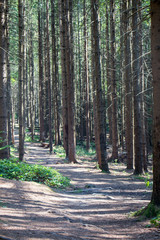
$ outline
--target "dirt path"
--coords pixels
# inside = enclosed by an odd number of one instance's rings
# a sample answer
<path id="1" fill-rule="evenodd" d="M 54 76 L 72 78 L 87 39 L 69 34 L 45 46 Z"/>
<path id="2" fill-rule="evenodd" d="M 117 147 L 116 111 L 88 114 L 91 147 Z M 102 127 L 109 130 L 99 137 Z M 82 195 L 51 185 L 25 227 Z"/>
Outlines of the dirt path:
<path id="1" fill-rule="evenodd" d="M 51 239 L 60 240 L 66 239 L 71 240 L 82 240 L 129 239 L 146 239 L 144 240 L 160 239 L 160 233 L 158 229 L 150 228 L 145 228 L 146 222 L 138 222 L 134 219 L 128 217 L 128 213 L 136 210 L 145 205 L 149 202 L 151 191 L 147 189 L 142 181 L 133 179 L 130 172 L 126 173 L 124 166 L 110 165 L 111 173 L 107 174 L 101 172 L 95 168 L 95 163 L 88 161 L 83 162 L 79 159 L 79 164 L 74 165 L 65 163 L 54 154 L 49 156 L 48 150 L 40 147 L 38 143 L 27 143 L 26 153 L 25 158 L 27 162 L 42 164 L 56 168 L 62 173 L 70 178 L 74 187 L 63 191 L 54 191 L 43 185 L 32 182 L 25 182 L 13 181 L 0 178 L 0 200 L 5 203 L 5 207 L 0 207 L 0 236 L 4 236 L 11 239 L 18 240 L 32 240 L 43 239 L 47 240 Z"/>

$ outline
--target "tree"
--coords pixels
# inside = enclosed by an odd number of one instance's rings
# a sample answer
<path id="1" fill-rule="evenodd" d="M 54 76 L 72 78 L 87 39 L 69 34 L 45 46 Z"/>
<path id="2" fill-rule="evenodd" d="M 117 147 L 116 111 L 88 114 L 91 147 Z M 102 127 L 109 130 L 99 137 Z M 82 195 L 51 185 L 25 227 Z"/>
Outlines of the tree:
<path id="1" fill-rule="evenodd" d="M 63 88 L 63 98 L 63 138 L 64 146 L 66 153 L 66 158 L 68 158 L 70 163 L 71 162 L 76 162 L 75 155 L 75 131 L 74 110 L 74 78 L 73 57 L 73 51 L 72 46 L 73 48 L 72 21 L 72 1 L 65 1 L 61 0 L 60 9 L 60 22 L 61 36 L 61 64 L 62 68 Z"/>
<path id="2" fill-rule="evenodd" d="M 116 70 L 115 59 L 115 2 L 116 1 L 112 0 L 110 2 L 110 29 L 111 47 L 111 52 L 110 56 L 111 66 L 110 76 L 111 80 L 111 89 L 112 103 L 111 101 L 112 107 L 112 159 L 118 159 L 118 139 L 117 120 L 117 103 L 116 84 L 116 73 L 115 68 Z"/>
<path id="3" fill-rule="evenodd" d="M 59 103 L 60 93 L 59 88 L 60 88 L 59 84 L 58 67 L 58 56 L 56 35 L 55 22 L 55 1 L 53 0 L 51 0 L 51 17 L 52 35 L 52 80 L 53 98 L 53 109 L 54 115 L 53 113 L 54 119 L 54 123 L 55 141 L 55 145 L 59 145 L 61 144 L 60 129 L 60 110 Z"/>
<path id="4" fill-rule="evenodd" d="M 34 139 L 35 131 L 35 98 L 34 79 L 34 54 L 33 50 L 34 46 L 33 41 L 33 30 L 32 21 L 30 25 L 29 36 L 29 49 L 28 53 L 29 57 L 29 100 L 30 118 L 30 125 L 32 140 Z"/>
<path id="5" fill-rule="evenodd" d="M 8 25 L 9 19 L 9 5 L 8 0 L 5 0 L 5 36 L 6 42 L 5 40 L 5 45 L 6 53 L 5 51 L 6 59 L 7 75 L 7 100 L 8 122 L 8 145 L 11 145 L 12 141 L 11 130 L 11 111 L 12 107 L 11 96 L 11 81 L 10 72 L 11 74 L 10 68 L 9 51 L 9 23 Z"/>
<path id="6" fill-rule="evenodd" d="M 6 62 L 5 57 L 6 59 L 5 52 L 5 15 L 4 4 L 4 0 L 1 0 L 0 3 L 0 33 L 1 31 L 0 38 L 0 159 L 8 158 L 10 156 L 8 156 L 7 137 L 7 108 L 6 110 L 7 103 L 6 99 L 7 95 L 6 90 L 7 85 L 6 66 Z"/>
<path id="7" fill-rule="evenodd" d="M 46 67 L 46 76 L 48 83 L 48 99 L 49 117 L 48 115 L 49 123 L 49 144 L 50 152 L 51 154 L 53 149 L 52 144 L 52 140 L 53 142 L 52 137 L 52 112 L 51 95 L 51 81 L 50 64 L 50 46 L 49 29 L 49 0 L 46 0 L 46 42 L 47 50 Z"/>
<path id="8" fill-rule="evenodd" d="M 134 173 L 136 174 L 140 174 L 143 172 L 142 167 L 143 160 L 142 143 L 142 131 L 141 112 L 141 93 L 140 95 L 141 89 L 140 68 L 140 64 L 139 60 L 140 54 L 139 41 L 138 22 L 138 1 L 136 1 L 132 0 L 132 26 L 133 36 L 132 45 L 133 65 L 133 88 L 134 108 L 134 144 L 135 164 L 135 169 Z"/>
<path id="9" fill-rule="evenodd" d="M 18 0 L 18 4 L 19 22 L 19 61 L 18 80 L 18 86 L 19 94 L 18 92 L 19 98 L 19 112 L 18 110 L 19 116 L 19 160 L 22 161 L 24 156 L 24 107 L 25 107 L 23 103 L 25 102 L 23 101 L 24 95 L 23 89 L 24 79 L 23 69 L 24 53 L 24 17 L 23 19 L 24 13 L 24 0 L 22 3 L 22 0 Z"/>
<path id="10" fill-rule="evenodd" d="M 91 0 L 91 18 L 92 24 L 91 28 L 92 36 L 92 68 L 93 66 L 92 73 L 93 88 L 94 94 L 94 98 L 95 108 L 94 112 L 95 118 L 94 116 L 95 122 L 94 121 L 95 127 L 95 132 L 96 150 L 97 158 L 99 166 L 102 170 L 108 171 L 108 164 L 106 158 L 106 142 L 105 131 L 104 122 L 105 124 L 104 117 L 105 117 L 103 113 L 104 112 L 103 105 L 104 107 L 102 96 L 101 76 L 100 55 L 99 34 L 99 30 L 98 9 L 98 0 Z"/>
<path id="11" fill-rule="evenodd" d="M 111 144 L 112 142 L 112 116 L 111 93 L 111 82 L 110 69 L 111 71 L 110 62 L 110 44 L 109 27 L 109 11 L 108 2 L 107 0 L 106 7 L 106 68 L 107 68 L 106 70 L 107 74 L 106 72 L 107 78 L 107 110 L 109 126 L 109 138 Z"/>
<path id="12" fill-rule="evenodd" d="M 123 70 L 124 74 L 125 94 L 125 136 L 126 142 L 127 162 L 127 169 L 133 169 L 133 139 L 132 116 L 132 100 L 131 102 L 132 96 L 132 90 L 131 71 L 131 55 L 127 53 L 131 52 L 130 51 L 130 38 L 129 29 L 130 25 L 128 20 L 129 16 L 130 0 L 126 1 L 123 1 L 123 8 L 122 6 L 123 12 L 123 23 L 124 29 L 123 29 L 125 34 L 124 37 L 124 68 Z"/>
<path id="13" fill-rule="evenodd" d="M 39 0 L 38 3 L 38 44 L 39 42 L 38 49 L 39 67 L 39 101 L 40 123 L 40 141 L 44 141 L 44 79 L 43 62 L 43 50 L 42 45 L 43 47 L 42 38 L 42 21 L 41 12 L 42 14 L 41 7 L 41 1 Z"/>
<path id="14" fill-rule="evenodd" d="M 156 205 L 160 206 L 160 106 L 159 102 L 160 84 L 160 30 L 159 26 L 160 22 L 160 15 L 159 17 L 160 9 L 160 2 L 157 0 L 151 0 L 151 40 L 152 62 L 153 84 L 153 103 L 154 101 L 153 110 L 153 141 L 153 189 L 151 202 Z"/>
<path id="15" fill-rule="evenodd" d="M 86 89 L 85 94 L 85 105 L 86 121 L 86 149 L 89 150 L 90 144 L 89 127 L 89 84 L 88 67 L 88 48 L 87 31 L 87 22 L 86 5 L 86 0 L 84 0 L 83 5 L 84 3 L 83 8 L 84 24 L 84 76 Z"/>

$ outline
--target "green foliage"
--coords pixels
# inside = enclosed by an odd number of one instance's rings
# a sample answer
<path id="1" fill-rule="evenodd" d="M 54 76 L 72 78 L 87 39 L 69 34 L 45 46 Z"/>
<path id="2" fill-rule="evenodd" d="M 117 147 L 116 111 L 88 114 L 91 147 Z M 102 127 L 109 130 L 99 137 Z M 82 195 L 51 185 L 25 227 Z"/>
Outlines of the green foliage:
<path id="1" fill-rule="evenodd" d="M 25 139 L 26 142 L 39 142 L 39 136 L 38 135 L 34 135 L 34 136 L 33 140 L 31 136 L 32 135 L 26 134 Z"/>
<path id="2" fill-rule="evenodd" d="M 155 217 L 150 220 L 150 223 L 154 225 L 154 226 L 159 228 L 160 226 L 160 213 L 159 215 Z"/>
<path id="3" fill-rule="evenodd" d="M 76 147 L 76 154 L 79 156 L 94 156 L 96 153 L 95 149 L 95 145 L 92 143 L 90 144 L 91 146 L 89 150 L 90 151 L 87 151 L 85 143 L 78 143 Z"/>
<path id="4" fill-rule="evenodd" d="M 14 159 L 10 160 L 0 160 L 0 177 L 25 181 L 32 181 L 36 182 L 43 183 L 50 187 L 65 187 L 69 185 L 70 183 L 69 179 L 61 175 L 60 173 L 53 169 L 48 167 L 45 167 L 41 165 L 36 165 L 28 164 L 21 162 L 17 162 L 17 160 L 16 159 L 12 160 Z"/>
<path id="5" fill-rule="evenodd" d="M 65 158 L 65 151 L 63 147 L 64 146 L 56 145 L 58 146 L 54 146 L 54 151 L 57 155 L 58 156 L 64 158 Z"/>
<path id="6" fill-rule="evenodd" d="M 88 152 L 85 147 L 78 145 L 76 147 L 76 154 L 79 156 L 91 156 L 95 155 L 95 149 L 91 148 L 90 148 Z"/>
<path id="7" fill-rule="evenodd" d="M 5 207 L 5 205 L 1 200 L 0 203 L 0 207 Z"/>
<path id="8" fill-rule="evenodd" d="M 152 180 L 151 182 L 151 175 L 148 173 L 143 174 L 145 175 L 141 175 L 135 176 L 136 179 L 143 180 L 145 183 L 146 187 L 150 188 L 151 186 L 152 188 L 153 182 Z"/>
<path id="9" fill-rule="evenodd" d="M 134 217 L 138 216 L 139 218 L 139 220 L 142 220 L 146 218 L 152 219 L 150 221 L 150 223 L 156 227 L 160 227 L 160 208 L 152 203 L 149 203 L 147 207 L 143 208 L 131 214 L 131 216 L 136 216 Z M 147 227 L 149 227 L 152 225 L 147 225 Z"/>

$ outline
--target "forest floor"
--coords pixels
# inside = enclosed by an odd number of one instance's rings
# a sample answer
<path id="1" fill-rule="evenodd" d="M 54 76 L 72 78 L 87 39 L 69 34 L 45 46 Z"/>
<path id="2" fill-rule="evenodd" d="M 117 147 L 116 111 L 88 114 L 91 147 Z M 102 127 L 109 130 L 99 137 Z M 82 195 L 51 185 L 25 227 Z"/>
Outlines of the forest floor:
<path id="1" fill-rule="evenodd" d="M 0 236 L 5 237 L 0 239 L 25 240 L 35 240 L 40 239 L 51 240 L 92 240 L 119 239 L 132 240 L 143 239 L 147 240 L 160 239 L 160 230 L 155 228 L 149 228 L 145 226 L 149 223 L 147 220 L 140 222 L 135 218 L 129 217 L 129 213 L 135 211 L 148 204 L 151 196 L 151 189 L 146 188 L 144 181 L 134 177 L 132 173 L 126 170 L 124 164 L 110 164 L 110 174 L 104 173 L 95 167 L 96 163 L 91 159 L 78 158 L 78 164 L 68 164 L 62 159 L 58 157 L 54 154 L 50 155 L 48 149 L 42 148 L 39 143 L 26 143 L 26 150 L 25 159 L 28 163 L 37 164 L 41 164 L 55 168 L 61 173 L 71 179 L 72 186 L 64 190 L 60 190 L 52 189 L 42 184 L 31 182 L 24 182 L 0 178 L 0 198 L 4 205 L 0 207 Z"/>

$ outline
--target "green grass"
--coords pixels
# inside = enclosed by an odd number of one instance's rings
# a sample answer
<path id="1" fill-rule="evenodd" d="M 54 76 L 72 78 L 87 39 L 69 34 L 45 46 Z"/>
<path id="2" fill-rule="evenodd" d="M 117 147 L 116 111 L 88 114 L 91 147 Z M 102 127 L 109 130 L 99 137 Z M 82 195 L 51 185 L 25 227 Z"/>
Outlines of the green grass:
<path id="1" fill-rule="evenodd" d="M 36 165 L 28 164 L 21 162 L 17 162 L 16 158 L 11 160 L 6 159 L 8 160 L 0 160 L 0 177 L 6 178 L 9 179 L 14 179 L 24 181 L 32 181 L 45 184 L 46 185 L 50 187 L 62 188 L 66 187 L 70 185 L 70 180 L 62 175 L 57 171 L 49 167 L 45 167 L 41 165 Z"/>

